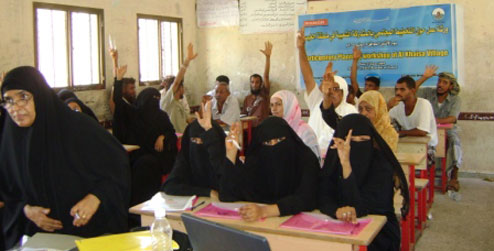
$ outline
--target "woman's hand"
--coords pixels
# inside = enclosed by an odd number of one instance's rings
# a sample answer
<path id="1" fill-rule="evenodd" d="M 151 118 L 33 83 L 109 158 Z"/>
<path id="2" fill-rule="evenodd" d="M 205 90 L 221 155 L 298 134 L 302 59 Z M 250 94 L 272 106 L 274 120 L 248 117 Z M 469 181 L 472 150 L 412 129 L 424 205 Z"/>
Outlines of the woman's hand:
<path id="1" fill-rule="evenodd" d="M 342 220 L 340 221 L 350 222 L 356 224 L 357 222 L 357 216 L 356 211 L 354 207 L 346 206 L 337 209 L 336 214 L 337 219 Z"/>
<path id="2" fill-rule="evenodd" d="M 211 120 L 212 116 L 211 100 L 201 104 L 202 117 L 198 112 L 195 112 L 198 122 L 203 129 L 207 131 L 212 128 Z"/>
<path id="3" fill-rule="evenodd" d="M 337 149 L 339 159 L 342 166 L 343 176 L 345 179 L 351 174 L 352 168 L 351 170 L 350 159 L 350 152 L 351 148 L 350 143 L 351 143 L 352 131 L 354 130 L 349 130 L 345 140 L 335 137 L 333 138 L 334 142 L 334 144 L 329 148 L 333 149 Z"/>
<path id="4" fill-rule="evenodd" d="M 23 210 L 26 217 L 33 222 L 40 228 L 45 231 L 50 232 L 54 232 L 55 230 L 59 230 L 63 228 L 62 222 L 58 220 L 53 219 L 47 216 L 50 212 L 50 209 L 37 206 L 25 205 Z"/>
<path id="5" fill-rule="evenodd" d="M 164 147 L 164 143 L 165 137 L 164 135 L 160 135 L 156 140 L 154 149 L 158 152 L 162 152 Z"/>
<path id="6" fill-rule="evenodd" d="M 4 206 L 4 202 L 0 201 L 0 208 L 3 208 Z"/>
<path id="7" fill-rule="evenodd" d="M 241 122 L 237 121 L 231 125 L 229 133 L 225 139 L 226 155 L 229 160 L 233 163 L 235 164 L 238 151 L 241 146 L 240 145 L 241 140 L 242 126 Z"/>
<path id="8" fill-rule="evenodd" d="M 262 206 L 255 204 L 248 204 L 240 208 L 239 213 L 241 216 L 243 220 L 250 222 L 269 217 L 276 217 L 280 215 L 279 209 L 277 205 L 276 204 L 270 205 L 266 205 Z"/>
<path id="9" fill-rule="evenodd" d="M 85 225 L 90 221 L 92 217 L 96 212 L 101 202 L 98 197 L 92 194 L 88 194 L 80 201 L 74 206 L 72 208 L 70 212 L 70 215 L 74 217 L 73 225 L 77 227 L 80 227 Z"/>
<path id="10" fill-rule="evenodd" d="M 213 201 L 219 201 L 219 196 L 218 191 L 211 189 L 210 194 L 210 199 Z"/>

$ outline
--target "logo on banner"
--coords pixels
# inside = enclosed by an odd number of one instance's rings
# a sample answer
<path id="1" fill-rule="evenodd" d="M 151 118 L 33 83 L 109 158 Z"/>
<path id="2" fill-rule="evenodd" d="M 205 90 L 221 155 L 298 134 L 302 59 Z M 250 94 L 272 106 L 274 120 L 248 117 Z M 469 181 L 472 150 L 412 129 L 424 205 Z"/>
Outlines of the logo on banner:
<path id="1" fill-rule="evenodd" d="M 443 19 L 445 15 L 445 11 L 441 8 L 437 8 L 433 10 L 432 15 L 435 19 L 435 20 L 439 21 Z"/>
<path id="2" fill-rule="evenodd" d="M 318 26 L 327 26 L 328 24 L 328 19 L 318 19 L 316 20 L 310 20 L 304 21 L 304 25 L 305 27 Z"/>

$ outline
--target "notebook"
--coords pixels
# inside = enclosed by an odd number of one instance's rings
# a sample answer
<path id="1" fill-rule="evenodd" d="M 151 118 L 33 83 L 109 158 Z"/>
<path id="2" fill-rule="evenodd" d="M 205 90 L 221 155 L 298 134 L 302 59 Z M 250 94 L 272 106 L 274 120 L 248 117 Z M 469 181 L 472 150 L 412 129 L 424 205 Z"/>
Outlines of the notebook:
<path id="1" fill-rule="evenodd" d="M 144 206 L 143 206 L 142 210 L 149 211 L 153 211 L 157 208 L 164 207 L 167 212 L 172 212 L 183 211 L 187 210 L 191 208 L 195 202 L 198 196 L 178 196 L 168 195 L 162 192 L 159 192 L 153 196 L 149 201 L 145 202 Z"/>
<path id="2" fill-rule="evenodd" d="M 356 224 L 336 220 L 328 216 L 322 214 L 310 213 L 300 213 L 296 215 L 291 217 L 280 225 L 281 228 L 287 228 L 308 231 L 315 232 L 319 232 L 332 234 L 347 235 L 358 235 L 371 221 L 371 219 L 359 219 Z"/>

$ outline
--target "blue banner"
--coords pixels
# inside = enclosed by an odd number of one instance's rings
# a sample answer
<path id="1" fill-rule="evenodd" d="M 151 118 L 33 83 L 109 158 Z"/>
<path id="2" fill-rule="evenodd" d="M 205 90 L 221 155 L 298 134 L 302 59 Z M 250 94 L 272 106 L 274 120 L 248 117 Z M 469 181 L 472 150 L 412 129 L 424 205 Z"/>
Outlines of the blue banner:
<path id="1" fill-rule="evenodd" d="M 317 82 L 319 83 L 328 62 L 332 61 L 339 75 L 347 79 L 349 84 L 350 71 L 353 58 L 353 46 L 360 46 L 363 56 L 359 59 L 357 80 L 362 88 L 364 84 L 364 79 L 368 76 L 377 76 L 381 81 L 381 87 L 393 87 L 400 76 L 409 75 L 417 80 L 423 73 L 426 65 L 433 64 L 439 67 L 438 72 L 452 72 L 458 76 L 458 67 L 456 6 L 452 4 L 443 4 L 394 9 L 382 9 L 307 15 L 300 15 L 298 21 L 299 27 L 305 26 L 306 52 Z M 423 84 L 425 86 L 435 86 L 438 77 L 433 77 Z M 303 78 L 299 81 L 303 84 Z"/>

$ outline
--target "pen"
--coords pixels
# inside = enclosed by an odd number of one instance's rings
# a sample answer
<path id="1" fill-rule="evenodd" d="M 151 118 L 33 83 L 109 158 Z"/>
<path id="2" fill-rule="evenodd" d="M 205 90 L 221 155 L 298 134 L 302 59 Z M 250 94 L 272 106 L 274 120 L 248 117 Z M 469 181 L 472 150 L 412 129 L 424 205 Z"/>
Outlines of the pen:
<path id="1" fill-rule="evenodd" d="M 192 207 L 191 206 L 191 211 L 192 211 L 198 207 L 204 204 L 205 202 L 206 201 L 202 201 L 202 202 Z"/>

